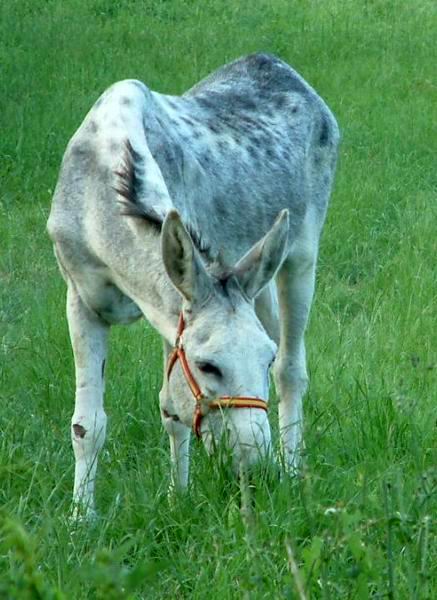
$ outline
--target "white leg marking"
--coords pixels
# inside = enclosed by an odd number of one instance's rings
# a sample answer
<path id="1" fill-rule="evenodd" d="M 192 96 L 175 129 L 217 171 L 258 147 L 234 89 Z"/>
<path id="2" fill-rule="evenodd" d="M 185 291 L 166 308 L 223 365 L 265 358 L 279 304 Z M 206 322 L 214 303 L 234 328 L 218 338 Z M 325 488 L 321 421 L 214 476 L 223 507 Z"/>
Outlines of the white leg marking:
<path id="1" fill-rule="evenodd" d="M 69 283 L 67 294 L 67 315 L 72 346 L 74 354 L 76 378 L 76 385 L 75 408 L 71 423 L 72 443 L 76 462 L 73 499 L 76 514 L 91 515 L 94 510 L 94 488 L 98 454 L 105 440 L 106 426 L 106 416 L 103 406 L 104 384 L 104 366 L 106 358 L 107 338 L 109 327 L 105 324 L 84 305 L 73 285 Z"/>

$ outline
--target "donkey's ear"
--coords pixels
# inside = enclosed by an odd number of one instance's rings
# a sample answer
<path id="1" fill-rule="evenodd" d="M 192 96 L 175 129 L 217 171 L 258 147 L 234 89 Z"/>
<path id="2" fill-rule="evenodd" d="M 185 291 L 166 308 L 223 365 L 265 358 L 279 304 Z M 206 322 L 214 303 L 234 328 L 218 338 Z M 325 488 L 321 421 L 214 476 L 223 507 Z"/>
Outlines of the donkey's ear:
<path id="1" fill-rule="evenodd" d="M 185 228 L 176 210 L 170 210 L 163 224 L 161 236 L 161 246 L 164 265 L 169 278 L 185 300 L 191 303 L 203 300 L 210 289 L 210 279 L 189 234 Z"/>
<path id="2" fill-rule="evenodd" d="M 245 294 L 251 299 L 255 298 L 276 274 L 282 264 L 286 254 L 286 248 L 288 239 L 289 223 L 288 210 L 284 209 L 279 215 L 269 232 L 244 255 L 234 267 L 234 272 Z"/>

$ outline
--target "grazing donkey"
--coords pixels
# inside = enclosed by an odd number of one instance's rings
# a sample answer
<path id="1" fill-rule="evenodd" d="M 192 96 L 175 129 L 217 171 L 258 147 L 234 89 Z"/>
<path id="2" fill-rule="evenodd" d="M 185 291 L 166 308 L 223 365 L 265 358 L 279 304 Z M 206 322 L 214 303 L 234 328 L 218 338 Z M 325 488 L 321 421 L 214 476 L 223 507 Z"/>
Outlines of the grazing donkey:
<path id="1" fill-rule="evenodd" d="M 313 295 L 318 242 L 334 177 L 339 133 L 336 120 L 322 99 L 294 70 L 273 55 L 255 54 L 226 65 L 179 97 L 154 93 L 139 81 L 127 80 L 114 84 L 97 101 L 70 142 L 66 150 L 48 224 L 59 266 L 67 285 L 67 315 L 76 368 L 76 394 L 71 435 L 76 460 L 74 501 L 84 513 L 92 512 L 97 457 L 105 438 L 104 373 L 109 327 L 114 324 L 128 324 L 144 316 L 163 337 L 167 368 L 160 396 L 161 418 L 170 438 L 173 486 L 187 486 L 190 428 L 201 436 L 209 452 L 224 432 L 236 466 L 254 463 L 268 453 L 271 442 L 267 411 L 270 366 L 274 365 L 274 377 L 279 396 L 279 424 L 284 462 L 291 470 L 297 465 L 302 436 L 302 398 L 308 382 L 303 338 Z"/>

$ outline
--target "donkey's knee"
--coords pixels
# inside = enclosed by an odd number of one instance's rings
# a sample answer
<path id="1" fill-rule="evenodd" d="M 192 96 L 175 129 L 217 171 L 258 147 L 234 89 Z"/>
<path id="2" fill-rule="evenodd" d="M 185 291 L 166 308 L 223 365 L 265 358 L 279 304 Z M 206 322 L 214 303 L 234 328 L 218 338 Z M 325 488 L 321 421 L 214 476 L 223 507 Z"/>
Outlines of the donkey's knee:
<path id="1" fill-rule="evenodd" d="M 274 370 L 274 374 L 275 384 L 283 401 L 290 397 L 302 397 L 307 391 L 309 380 L 306 368 L 305 357 L 303 356 L 296 360 L 292 360 L 288 357 L 283 358 L 278 357 L 275 363 Z"/>
<path id="2" fill-rule="evenodd" d="M 84 406 L 82 402 L 78 402 L 79 407 L 79 411 L 76 409 L 72 417 L 71 424 L 71 435 L 73 447 L 76 459 L 83 459 L 86 461 L 94 461 L 97 454 L 103 445 L 105 439 L 107 419 L 103 406 L 93 407 L 88 407 L 88 410 L 84 410 Z"/>

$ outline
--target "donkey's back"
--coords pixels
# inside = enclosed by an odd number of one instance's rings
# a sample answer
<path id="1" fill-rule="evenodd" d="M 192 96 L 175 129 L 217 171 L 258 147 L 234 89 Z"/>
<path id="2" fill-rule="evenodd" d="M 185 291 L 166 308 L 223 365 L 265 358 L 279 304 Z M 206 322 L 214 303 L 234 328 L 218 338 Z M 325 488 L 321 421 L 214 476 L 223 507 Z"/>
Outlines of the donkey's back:
<path id="1" fill-rule="evenodd" d="M 160 221 L 171 208 L 176 208 L 189 228 L 201 234 L 213 255 L 221 250 L 225 259 L 232 263 L 248 249 L 272 224 L 281 209 L 288 208 L 290 212 L 290 242 L 295 241 L 310 206 L 317 232 L 323 223 L 332 182 L 339 135 L 335 119 L 324 102 L 304 79 L 284 62 L 271 55 L 256 54 L 225 65 L 181 96 L 169 96 L 150 91 L 144 84 L 134 80 L 119 82 L 108 89 L 96 103 L 70 143 L 54 202 L 52 228 L 58 211 L 62 213 L 59 220 L 65 229 L 65 204 L 68 211 L 91 210 L 83 205 L 93 201 L 101 219 L 115 216 L 117 211 L 117 194 L 108 199 L 110 189 L 118 186 L 114 178 L 124 156 L 126 139 L 135 150 L 132 159 L 136 202 Z M 102 204 L 98 197 L 103 195 L 105 199 Z"/>

